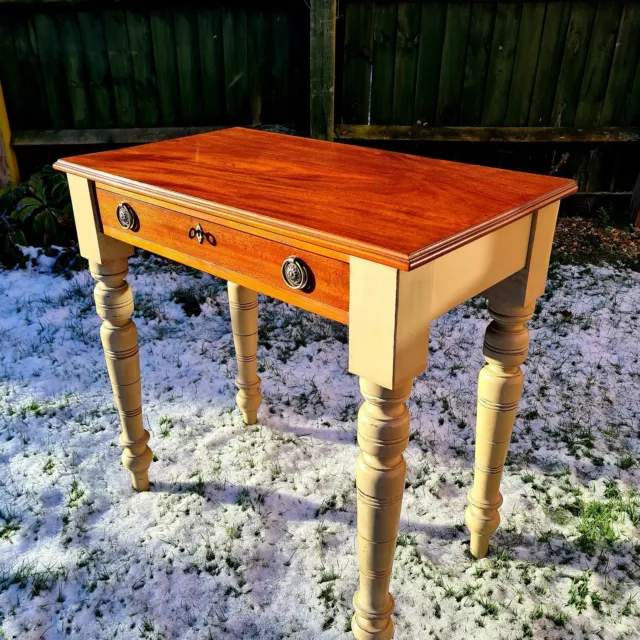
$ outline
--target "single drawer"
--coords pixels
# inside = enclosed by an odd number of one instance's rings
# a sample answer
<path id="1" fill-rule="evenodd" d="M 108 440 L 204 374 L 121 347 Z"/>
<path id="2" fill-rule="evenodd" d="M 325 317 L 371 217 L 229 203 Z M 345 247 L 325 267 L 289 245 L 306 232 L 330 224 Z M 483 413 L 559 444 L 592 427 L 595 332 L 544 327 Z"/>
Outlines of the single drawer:
<path id="1" fill-rule="evenodd" d="M 349 300 L 349 264 L 224 225 L 224 220 L 207 214 L 206 218 L 175 211 L 153 204 L 97 188 L 95 193 L 104 234 L 224 278 L 330 318 L 347 324 Z"/>

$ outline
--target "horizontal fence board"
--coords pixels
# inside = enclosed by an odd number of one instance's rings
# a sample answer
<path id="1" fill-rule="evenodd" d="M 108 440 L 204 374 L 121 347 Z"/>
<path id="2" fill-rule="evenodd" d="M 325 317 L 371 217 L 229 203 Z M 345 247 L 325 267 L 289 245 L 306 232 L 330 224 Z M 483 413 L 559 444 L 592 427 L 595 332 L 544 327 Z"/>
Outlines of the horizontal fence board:
<path id="1" fill-rule="evenodd" d="M 440 127 L 362 125 L 342 124 L 338 129 L 338 137 L 345 139 L 411 141 L 468 141 L 491 142 L 595 142 L 599 143 L 622 142 L 640 142 L 640 127 L 567 128 L 545 127 L 490 127 L 462 126 Z"/>
<path id="2" fill-rule="evenodd" d="M 58 130 L 20 130 L 12 131 L 11 144 L 16 147 L 59 145 L 97 145 L 120 144 L 140 144 L 199 134 L 228 128 L 224 126 L 197 126 L 195 127 L 177 127 L 93 129 L 78 130 L 74 129 Z M 289 124 L 269 124 L 250 128 L 294 135 L 299 135 L 299 131 Z"/>

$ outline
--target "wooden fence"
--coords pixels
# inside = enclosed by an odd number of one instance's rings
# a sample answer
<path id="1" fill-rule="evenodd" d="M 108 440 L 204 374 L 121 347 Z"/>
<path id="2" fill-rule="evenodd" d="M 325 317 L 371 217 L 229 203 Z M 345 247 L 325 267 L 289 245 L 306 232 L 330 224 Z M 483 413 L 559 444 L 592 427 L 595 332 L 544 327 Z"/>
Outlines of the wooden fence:
<path id="1" fill-rule="evenodd" d="M 134 142 L 166 136 L 172 128 L 221 126 L 237 124 L 276 124 L 299 125 L 308 120 L 308 11 L 303 3 L 269 3 L 269 9 L 250 2 L 201 7 L 146 9 L 144 3 L 126 2 L 5 2 L 0 2 L 0 75 L 15 145 Z"/>
<path id="2" fill-rule="evenodd" d="M 186 1 L 180 8 L 161 2 L 152 6 L 133 0 L 0 0 L 0 75 L 15 148 L 46 144 L 143 142 L 233 124 L 283 126 L 318 138 L 379 146 L 487 164 L 574 177 L 587 194 L 613 193 L 628 196 L 639 171 L 640 111 L 640 1 L 578 2 L 515 0 L 381 2 L 377 0 L 282 0 L 266 3 L 248 0 L 209 3 Z"/>
<path id="3" fill-rule="evenodd" d="M 323 97 L 322 104 L 311 113 L 312 128 L 319 137 L 426 153 L 448 158 L 538 172 L 551 172 L 576 179 L 584 193 L 581 202 L 590 207 L 594 199 L 584 201 L 584 195 L 621 194 L 625 208 L 640 170 L 639 144 L 640 136 L 640 2 L 481 1 L 477 2 L 368 2 L 352 0 L 337 5 L 333 0 L 322 0 L 325 23 L 333 14 L 334 39 L 326 35 L 311 52 L 321 59 L 333 59 L 335 92 L 315 92 Z"/>

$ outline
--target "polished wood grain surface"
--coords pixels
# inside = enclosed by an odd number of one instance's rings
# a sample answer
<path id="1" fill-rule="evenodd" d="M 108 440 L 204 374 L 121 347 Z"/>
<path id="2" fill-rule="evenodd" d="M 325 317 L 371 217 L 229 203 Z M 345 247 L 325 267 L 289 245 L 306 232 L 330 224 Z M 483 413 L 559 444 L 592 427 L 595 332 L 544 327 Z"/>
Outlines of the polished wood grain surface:
<path id="1" fill-rule="evenodd" d="M 104 234 L 185 263 L 187 255 L 209 264 L 203 270 L 239 283 L 239 276 L 250 278 L 254 290 L 259 291 L 339 321 L 346 323 L 349 309 L 349 264 L 295 247 L 234 229 L 214 222 L 210 216 L 205 220 L 109 192 L 99 188 L 95 190 L 98 211 Z M 299 257 L 307 266 L 311 275 L 311 286 L 304 291 L 290 289 L 284 281 L 281 272 L 282 262 L 291 255 Z M 121 202 L 126 202 L 133 210 L 137 219 L 134 229 L 124 229 L 117 220 L 116 209 Z M 195 228 L 200 224 L 206 237 L 201 244 L 190 230 Z"/>
<path id="2" fill-rule="evenodd" d="M 67 158 L 56 163 L 55 168 L 134 193 L 162 200 L 166 206 L 181 205 L 253 226 L 258 234 L 268 231 L 406 270 L 414 268 L 578 190 L 572 180 L 456 163 L 240 128 L 229 129 L 124 149 Z"/>

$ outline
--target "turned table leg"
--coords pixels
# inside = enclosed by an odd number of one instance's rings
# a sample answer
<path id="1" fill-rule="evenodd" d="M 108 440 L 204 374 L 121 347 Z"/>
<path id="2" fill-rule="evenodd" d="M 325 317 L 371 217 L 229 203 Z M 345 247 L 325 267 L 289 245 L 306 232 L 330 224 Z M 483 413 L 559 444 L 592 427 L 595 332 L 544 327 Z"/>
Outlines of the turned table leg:
<path id="1" fill-rule="evenodd" d="M 499 489 L 505 460 L 523 387 L 523 376 L 520 366 L 526 359 L 529 341 L 528 330 L 525 323 L 532 318 L 535 303 L 521 306 L 490 298 L 489 313 L 493 319 L 486 331 L 483 353 L 487 363 L 479 373 L 477 415 L 475 467 L 474 485 L 468 494 L 466 522 L 471 534 L 471 553 L 477 558 L 483 558 L 488 552 L 489 537 L 496 531 L 500 521 L 498 510 L 503 501 Z"/>
<path id="2" fill-rule="evenodd" d="M 257 375 L 258 305 L 258 292 L 228 281 L 228 293 L 232 330 L 237 359 L 238 373 L 235 383 L 239 391 L 236 397 L 237 403 L 242 413 L 244 423 L 249 425 L 257 423 L 257 414 L 262 398 L 260 390 L 261 379 Z"/>
<path id="3" fill-rule="evenodd" d="M 410 417 L 405 403 L 411 392 L 412 380 L 390 390 L 360 378 L 360 388 L 365 400 L 359 411 L 358 422 L 358 440 L 361 450 L 356 467 L 358 546 L 360 569 L 360 586 L 353 599 L 355 611 L 352 622 L 352 630 L 357 640 L 387 640 L 393 637 L 394 627 L 391 617 L 395 604 L 389 590 L 405 480 L 406 466 L 402 453 L 408 445 Z"/>
<path id="4" fill-rule="evenodd" d="M 120 443 L 124 448 L 122 456 L 122 464 L 131 472 L 133 487 L 139 491 L 147 491 L 149 487 L 148 469 L 152 460 L 152 453 L 147 444 L 150 435 L 143 427 L 141 400 L 140 370 L 138 348 L 137 331 L 134 323 L 130 319 L 133 312 L 133 299 L 131 289 L 124 279 L 128 271 L 127 258 L 122 258 L 102 263 L 90 262 L 90 270 L 93 277 L 98 281 L 94 294 L 97 312 L 103 321 L 100 332 L 108 370 L 122 426 Z"/>

